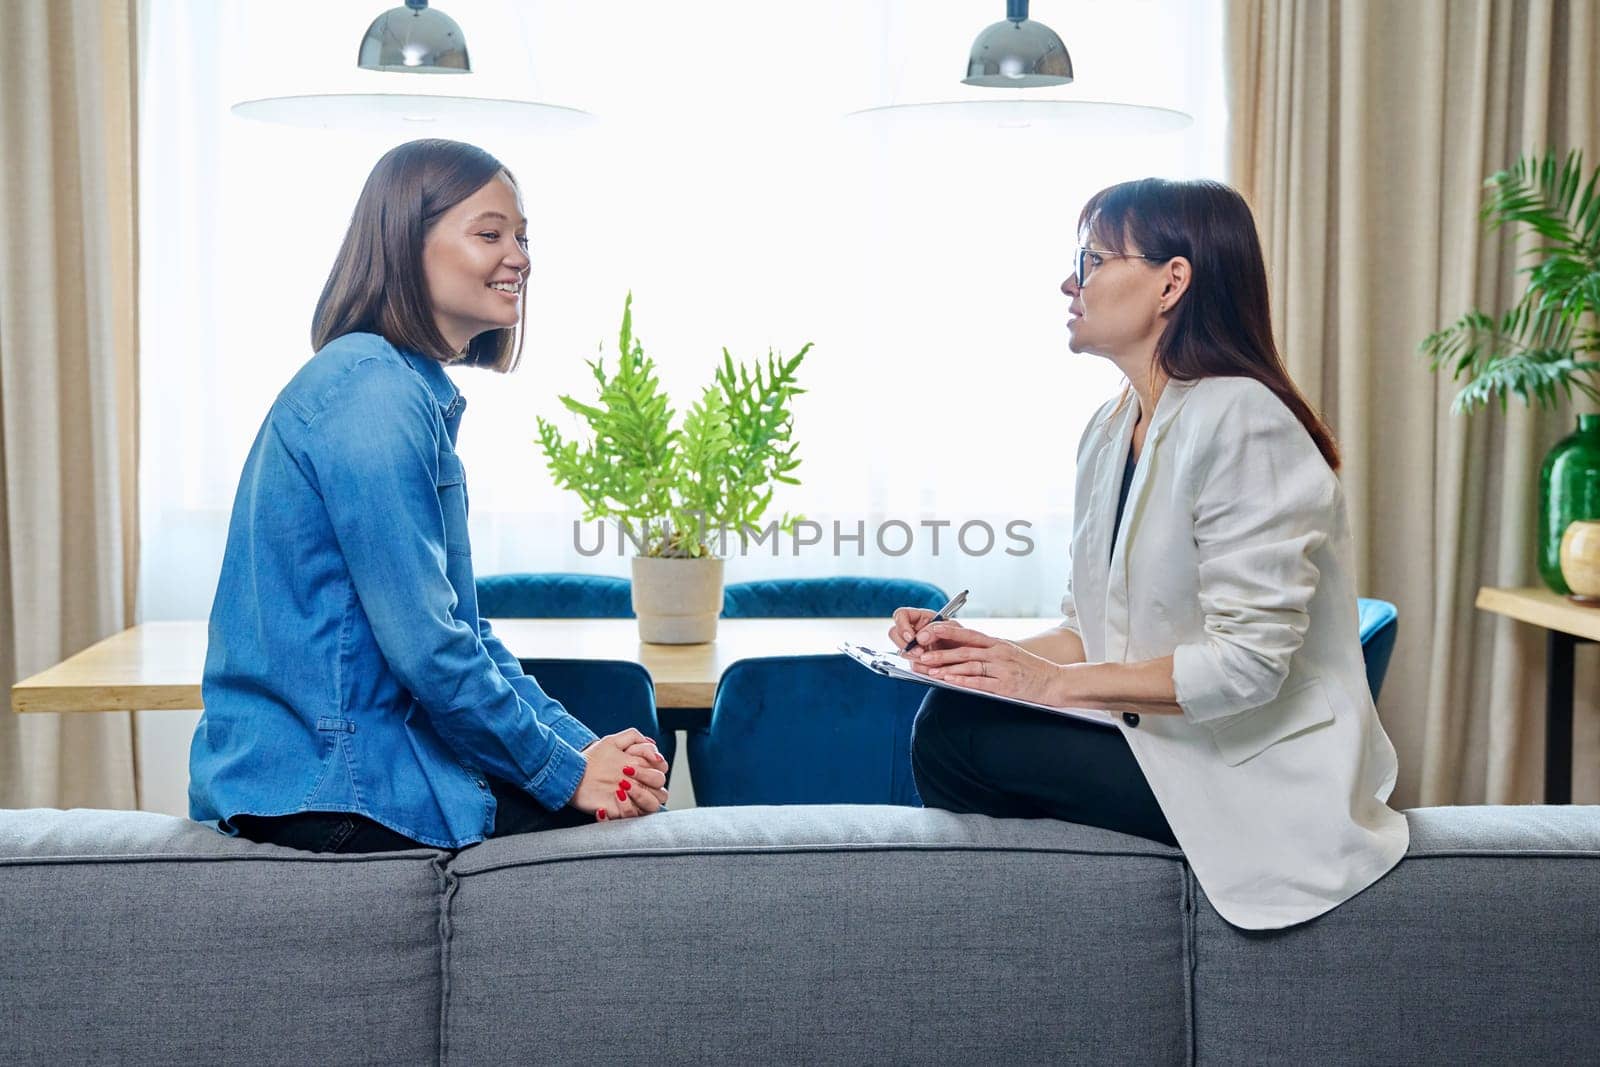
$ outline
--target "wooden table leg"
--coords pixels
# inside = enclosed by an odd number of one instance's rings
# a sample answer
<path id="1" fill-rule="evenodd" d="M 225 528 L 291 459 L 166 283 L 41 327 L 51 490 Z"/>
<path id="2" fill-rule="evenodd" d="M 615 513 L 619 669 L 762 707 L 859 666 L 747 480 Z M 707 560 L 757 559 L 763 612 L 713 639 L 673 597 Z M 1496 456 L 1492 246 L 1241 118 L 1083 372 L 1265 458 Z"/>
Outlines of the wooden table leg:
<path id="1" fill-rule="evenodd" d="M 1551 629 L 1547 639 L 1545 793 L 1545 804 L 1569 804 L 1571 800 L 1574 686 L 1575 667 L 1574 654 L 1577 637 Z"/>

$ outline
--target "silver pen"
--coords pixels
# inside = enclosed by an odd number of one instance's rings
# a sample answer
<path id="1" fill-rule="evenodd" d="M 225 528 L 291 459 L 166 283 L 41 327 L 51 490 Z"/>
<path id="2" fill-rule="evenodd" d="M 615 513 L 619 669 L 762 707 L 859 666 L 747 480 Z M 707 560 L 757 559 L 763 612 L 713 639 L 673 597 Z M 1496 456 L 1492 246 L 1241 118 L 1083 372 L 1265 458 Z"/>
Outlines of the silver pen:
<path id="1" fill-rule="evenodd" d="M 963 590 L 942 607 L 926 625 L 951 619 L 965 604 L 968 594 L 968 590 Z M 908 652 L 918 645 L 914 634 L 913 638 L 901 652 Z"/>

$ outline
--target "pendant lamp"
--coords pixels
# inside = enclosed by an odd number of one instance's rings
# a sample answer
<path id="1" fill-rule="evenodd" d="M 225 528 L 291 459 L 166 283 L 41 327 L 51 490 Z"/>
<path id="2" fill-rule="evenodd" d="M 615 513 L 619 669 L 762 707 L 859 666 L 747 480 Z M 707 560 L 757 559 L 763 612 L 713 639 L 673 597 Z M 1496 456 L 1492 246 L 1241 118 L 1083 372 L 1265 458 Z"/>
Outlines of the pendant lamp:
<path id="1" fill-rule="evenodd" d="M 1162 133 L 1190 126 L 1192 117 L 1180 110 L 1133 103 L 1063 98 L 1047 99 L 1018 94 L 976 99 L 900 103 L 855 111 L 848 116 L 901 127 L 965 125 L 992 128 L 1024 128 L 1037 125 L 1065 128 L 1077 134 L 1108 135 Z M 1026 90 L 1069 85 L 1075 81 L 1072 59 L 1061 37 L 1052 28 L 1029 17 L 1029 0 L 1006 0 L 1006 18 L 983 29 L 972 43 L 963 84 L 982 88 Z"/>
<path id="2" fill-rule="evenodd" d="M 521 133 L 561 132 L 589 125 L 594 118 L 583 110 L 508 96 L 504 79 L 495 96 L 452 91 L 469 83 L 450 80 L 450 91 L 431 78 L 411 79 L 412 75 L 469 75 L 473 73 L 465 34 L 457 21 L 424 0 L 405 0 L 404 5 L 386 10 L 373 19 L 358 45 L 356 65 L 361 81 L 356 82 L 334 71 L 309 73 L 318 81 L 310 92 L 296 92 L 239 101 L 230 110 L 241 117 L 295 127 L 440 136 L 483 129 Z M 286 69 L 273 75 L 274 82 L 307 75 L 305 71 Z M 515 77 L 523 73 L 501 61 L 503 72 Z M 522 86 L 513 84 L 514 95 L 521 95 Z"/>
<path id="3" fill-rule="evenodd" d="M 378 16 L 370 25 L 360 45 L 357 65 L 366 70 L 420 74 L 470 74 L 471 68 L 464 36 L 458 24 L 444 13 L 429 8 L 428 0 L 406 0 L 405 6 L 391 9 Z"/>

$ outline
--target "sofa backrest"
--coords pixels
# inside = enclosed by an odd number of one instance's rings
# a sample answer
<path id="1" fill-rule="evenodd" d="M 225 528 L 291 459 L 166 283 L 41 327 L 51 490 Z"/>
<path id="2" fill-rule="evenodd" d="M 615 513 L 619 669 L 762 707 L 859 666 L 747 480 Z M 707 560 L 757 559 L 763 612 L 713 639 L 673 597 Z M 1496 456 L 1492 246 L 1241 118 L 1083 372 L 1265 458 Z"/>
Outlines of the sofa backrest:
<path id="1" fill-rule="evenodd" d="M 445 854 L 424 851 L 366 856 L 323 856 L 235 840 L 193 822 L 145 812 L 0 810 L 0 1060 L 9 1063 L 257 1063 L 422 1064 L 436 1062 L 439 1048 L 440 946 L 438 932 Z"/>
<path id="2" fill-rule="evenodd" d="M 456 858 L 447 916 L 446 1065 L 521 1062 L 573 1063 L 639 1057 L 654 1063 L 976 1063 L 1073 1062 L 1183 1063 L 1187 1055 L 1185 869 L 1175 850 L 1109 832 L 1047 821 L 1003 821 L 907 808 L 832 806 L 695 809 L 633 821 L 484 842 Z"/>
<path id="3" fill-rule="evenodd" d="M 1412 837 L 1408 858 L 1367 890 L 1316 920 L 1283 931 L 1252 933 L 1226 925 L 1201 894 L 1194 927 L 1196 1062 L 1201 1064 L 1304 1063 L 1600 1063 L 1600 984 L 1595 981 L 1595 952 L 1600 943 L 1600 807 L 1433 807 L 1407 811 Z"/>
<path id="4" fill-rule="evenodd" d="M 1600 807 L 1449 808 L 1409 811 L 1413 851 L 1402 864 L 1356 898 L 1314 921 L 1279 932 L 1242 932 L 1219 919 L 1176 850 L 1093 828 L 878 806 L 701 809 L 487 842 L 452 857 L 428 851 L 368 856 L 319 856 L 229 839 L 197 824 L 147 813 L 0 811 L 0 1060 L 10 1063 L 113 1062 L 568 1063 L 644 1055 L 653 1062 L 1132 1062 L 1147 1063 L 1600 1062 L 1600 995 L 1590 973 L 1600 933 Z"/>

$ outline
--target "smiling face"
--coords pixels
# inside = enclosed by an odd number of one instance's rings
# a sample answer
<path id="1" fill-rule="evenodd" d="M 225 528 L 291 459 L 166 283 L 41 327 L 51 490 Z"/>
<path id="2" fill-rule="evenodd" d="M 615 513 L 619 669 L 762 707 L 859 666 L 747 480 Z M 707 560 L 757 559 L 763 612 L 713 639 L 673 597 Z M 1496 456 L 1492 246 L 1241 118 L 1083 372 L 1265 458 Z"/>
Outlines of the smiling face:
<path id="1" fill-rule="evenodd" d="M 526 223 L 517 189 L 503 171 L 466 199 L 450 208 L 436 221 L 425 237 L 423 252 L 425 283 L 438 330 L 453 350 L 460 353 L 475 336 L 490 330 L 512 328 L 520 322 L 523 290 L 530 261 L 527 251 Z"/>

